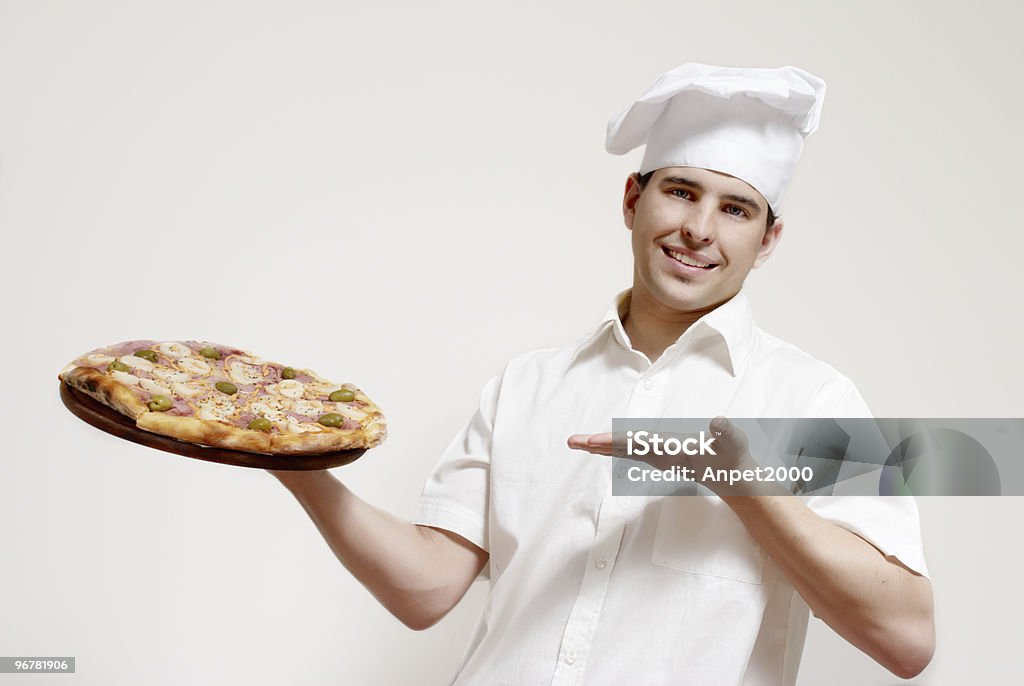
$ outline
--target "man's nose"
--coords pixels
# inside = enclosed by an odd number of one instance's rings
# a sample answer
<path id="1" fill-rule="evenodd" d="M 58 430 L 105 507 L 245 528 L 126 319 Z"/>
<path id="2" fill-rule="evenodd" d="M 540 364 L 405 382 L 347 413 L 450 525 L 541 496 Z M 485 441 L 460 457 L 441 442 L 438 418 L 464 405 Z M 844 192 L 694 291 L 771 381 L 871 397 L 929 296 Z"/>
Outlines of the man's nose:
<path id="1" fill-rule="evenodd" d="M 706 244 L 710 243 L 713 238 L 713 232 L 712 223 L 709 217 L 703 212 L 697 212 L 692 214 L 687 218 L 682 227 L 682 232 L 684 236 L 694 242 Z"/>

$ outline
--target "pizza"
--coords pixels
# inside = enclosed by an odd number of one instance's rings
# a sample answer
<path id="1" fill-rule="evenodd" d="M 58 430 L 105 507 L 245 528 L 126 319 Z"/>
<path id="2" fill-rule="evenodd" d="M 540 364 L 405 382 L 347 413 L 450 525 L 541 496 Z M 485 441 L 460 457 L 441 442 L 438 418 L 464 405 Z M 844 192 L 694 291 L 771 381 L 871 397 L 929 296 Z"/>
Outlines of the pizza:
<path id="1" fill-rule="evenodd" d="M 167 341 L 135 340 L 96 349 L 75 359 L 60 372 L 58 379 L 134 420 L 138 428 L 191 443 L 256 453 L 293 455 L 312 454 L 375 447 L 386 438 L 386 423 L 380 408 L 352 383 L 337 384 L 309 370 L 267 361 L 246 350 L 204 341 Z"/>

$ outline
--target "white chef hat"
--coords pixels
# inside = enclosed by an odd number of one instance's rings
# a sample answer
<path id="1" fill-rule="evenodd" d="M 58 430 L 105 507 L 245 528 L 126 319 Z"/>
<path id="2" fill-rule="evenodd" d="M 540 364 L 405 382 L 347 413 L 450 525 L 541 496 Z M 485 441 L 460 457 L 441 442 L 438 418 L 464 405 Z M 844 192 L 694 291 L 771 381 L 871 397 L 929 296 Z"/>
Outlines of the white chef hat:
<path id="1" fill-rule="evenodd" d="M 624 154 L 646 142 L 640 173 L 673 166 L 699 167 L 730 174 L 748 183 L 764 196 L 775 211 L 794 172 L 806 137 L 818 128 L 826 86 L 823 80 L 799 68 L 787 66 L 776 69 L 723 67 L 689 62 L 663 74 L 648 91 L 608 124 L 605 149 L 614 154 Z"/>

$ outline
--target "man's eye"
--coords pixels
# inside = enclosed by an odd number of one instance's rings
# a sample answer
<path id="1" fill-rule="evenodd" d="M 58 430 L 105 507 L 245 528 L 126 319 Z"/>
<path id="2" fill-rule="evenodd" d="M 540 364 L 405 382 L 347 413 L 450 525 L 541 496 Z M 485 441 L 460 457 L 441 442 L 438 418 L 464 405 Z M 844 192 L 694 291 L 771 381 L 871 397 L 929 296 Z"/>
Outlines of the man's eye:
<path id="1" fill-rule="evenodd" d="M 690 191 L 683 189 L 672 189 L 669 191 L 673 194 L 684 194 L 682 195 L 677 195 L 677 197 L 687 197 L 692 195 Z"/>
<path id="2" fill-rule="evenodd" d="M 734 205 L 730 205 L 725 208 L 727 213 L 737 217 L 744 217 L 749 215 L 746 210 Z"/>

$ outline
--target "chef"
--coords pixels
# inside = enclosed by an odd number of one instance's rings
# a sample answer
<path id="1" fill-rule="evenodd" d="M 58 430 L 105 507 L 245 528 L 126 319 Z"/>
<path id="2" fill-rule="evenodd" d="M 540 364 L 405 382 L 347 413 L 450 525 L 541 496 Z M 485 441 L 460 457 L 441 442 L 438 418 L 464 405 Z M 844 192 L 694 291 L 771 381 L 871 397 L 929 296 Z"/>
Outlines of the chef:
<path id="1" fill-rule="evenodd" d="M 609 123 L 605 148 L 617 155 L 645 145 L 641 167 L 626 179 L 621 208 L 634 255 L 633 286 L 615 296 L 604 319 L 580 341 L 515 357 L 483 388 L 478 410 L 447 448 L 426 484 L 411 523 L 366 504 L 328 472 L 274 472 L 301 502 L 343 564 L 394 614 L 415 630 L 429 627 L 449 612 L 479 575 L 491 585 L 486 603 L 453 684 L 496 685 L 741 684 L 745 686 L 794 684 L 810 612 L 897 676 L 910 678 L 927 666 L 934 649 L 933 603 L 915 503 L 908 497 L 779 497 L 712 493 L 704 497 L 613 496 L 609 430 L 613 417 L 869 417 L 869 410 L 853 383 L 837 370 L 758 328 L 743 287 L 748 272 L 768 260 L 783 236 L 779 207 L 807 137 L 819 126 L 825 82 L 799 68 L 755 69 L 686 64 L 664 73 L 653 86 Z M 734 427 L 723 422 L 721 447 L 741 444 Z"/>

